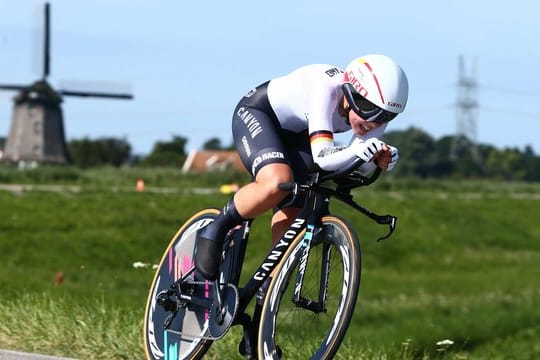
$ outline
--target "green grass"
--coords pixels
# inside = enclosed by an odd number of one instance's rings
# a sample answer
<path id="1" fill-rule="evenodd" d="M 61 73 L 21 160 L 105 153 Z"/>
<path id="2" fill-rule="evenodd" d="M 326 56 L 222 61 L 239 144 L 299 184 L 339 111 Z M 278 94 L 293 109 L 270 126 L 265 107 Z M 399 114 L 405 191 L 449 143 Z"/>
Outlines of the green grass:
<path id="1" fill-rule="evenodd" d="M 54 293 L 25 295 L 0 303 L 0 313 L 2 320 L 0 324 L 0 343 L 2 348 L 21 349 L 34 352 L 77 357 L 83 359 L 134 359 L 141 358 L 142 346 L 139 339 L 142 322 L 138 312 L 127 311 L 121 307 L 110 306 L 104 299 L 76 298 L 62 294 Z"/>
<path id="2" fill-rule="evenodd" d="M 540 308 L 540 228 L 536 219 L 540 211 L 540 185 L 487 182 L 426 182 L 424 188 L 419 180 L 385 179 L 369 188 L 358 190 L 354 198 L 375 211 L 399 215 L 398 229 L 390 239 L 377 243 L 375 239 L 385 233 L 385 229 L 338 203 L 332 206 L 333 211 L 348 218 L 360 234 L 363 253 L 363 273 L 356 311 L 338 359 L 534 359 L 540 357 Z M 178 227 L 196 210 L 210 206 L 223 206 L 229 195 L 200 195 L 184 190 L 205 186 L 219 187 L 215 178 L 184 178 L 170 170 L 145 173 L 150 191 L 139 193 L 135 191 L 136 170 L 105 169 L 77 173 L 77 180 L 66 180 L 65 174 L 47 176 L 43 183 L 77 185 L 77 191 L 56 192 L 44 191 L 0 192 L 0 347 L 88 359 L 142 359 L 142 321 L 147 290 L 153 275 L 150 268 L 134 269 L 133 262 L 157 263 L 165 246 Z M 247 273 L 256 266 L 268 244 L 267 234 L 269 217 L 265 216 L 255 222 L 245 267 Z M 229 335 L 211 347 L 209 359 L 239 358 L 237 344 L 241 335 L 240 328 L 234 327 Z M 21 175 L 10 170 L 0 183 L 21 183 Z M 58 272 L 66 274 L 62 285 L 54 282 Z M 453 345 L 436 345 L 443 339 L 453 340 Z M 171 191 L 156 192 L 164 187 Z M 55 183 L 55 176 L 64 179 Z"/>

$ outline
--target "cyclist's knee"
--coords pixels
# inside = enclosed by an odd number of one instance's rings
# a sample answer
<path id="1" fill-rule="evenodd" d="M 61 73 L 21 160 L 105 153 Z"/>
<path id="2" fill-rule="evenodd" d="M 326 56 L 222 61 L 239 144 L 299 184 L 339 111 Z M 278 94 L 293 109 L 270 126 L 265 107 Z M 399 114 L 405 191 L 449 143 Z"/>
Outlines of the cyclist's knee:
<path id="1" fill-rule="evenodd" d="M 293 181 L 293 174 L 289 165 L 279 163 L 281 164 L 271 164 L 262 168 L 257 175 L 256 180 L 261 186 L 261 190 L 264 191 L 267 197 L 280 201 L 287 195 L 287 192 L 279 190 L 279 184 L 285 183 Z"/>

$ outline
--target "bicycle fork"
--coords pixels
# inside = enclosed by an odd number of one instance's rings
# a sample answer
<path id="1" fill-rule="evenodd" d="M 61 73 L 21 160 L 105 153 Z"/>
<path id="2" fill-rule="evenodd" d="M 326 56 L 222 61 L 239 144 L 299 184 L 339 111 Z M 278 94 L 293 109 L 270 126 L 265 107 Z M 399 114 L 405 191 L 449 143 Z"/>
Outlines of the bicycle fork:
<path id="1" fill-rule="evenodd" d="M 315 227 L 311 224 L 307 226 L 303 241 L 295 284 L 292 302 L 297 306 L 313 312 L 317 314 L 322 312 L 326 312 L 326 297 L 328 285 L 330 258 L 330 246 L 327 244 L 323 244 L 323 252 L 321 268 L 321 275 L 317 300 L 308 299 L 302 296 L 302 289 L 310 251 Z"/>

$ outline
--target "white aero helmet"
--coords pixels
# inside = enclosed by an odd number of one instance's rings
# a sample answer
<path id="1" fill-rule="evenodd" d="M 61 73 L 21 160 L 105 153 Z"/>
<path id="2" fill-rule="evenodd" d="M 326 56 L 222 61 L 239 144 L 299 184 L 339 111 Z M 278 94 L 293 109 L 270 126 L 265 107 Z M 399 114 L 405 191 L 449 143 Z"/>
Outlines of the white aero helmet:
<path id="1" fill-rule="evenodd" d="M 352 110 L 366 120 L 371 121 L 387 122 L 391 120 L 405 109 L 408 97 L 408 81 L 406 75 L 399 65 L 390 58 L 384 55 L 374 54 L 363 56 L 352 61 L 345 69 L 342 89 L 349 105 L 347 111 Z"/>

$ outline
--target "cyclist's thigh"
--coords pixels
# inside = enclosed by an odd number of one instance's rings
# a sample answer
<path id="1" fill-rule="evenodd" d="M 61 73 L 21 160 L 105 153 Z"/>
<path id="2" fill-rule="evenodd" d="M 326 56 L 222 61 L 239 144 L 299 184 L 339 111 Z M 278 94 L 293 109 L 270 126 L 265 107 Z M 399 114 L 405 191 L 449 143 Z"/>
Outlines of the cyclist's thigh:
<path id="1" fill-rule="evenodd" d="M 313 159 L 311 153 L 307 131 L 295 132 L 282 129 L 278 119 L 269 102 L 267 94 L 267 83 L 262 84 L 242 98 L 234 111 L 232 125 L 235 145 L 245 167 L 255 177 L 257 173 L 263 166 L 273 163 L 287 163 L 293 171 L 295 181 L 304 181 L 308 173 L 313 167 Z"/>
<path id="2" fill-rule="evenodd" d="M 255 177 L 260 169 L 266 165 L 274 163 L 280 163 L 289 164 L 286 149 L 279 135 L 276 123 L 268 113 L 257 109 L 244 106 L 241 101 L 236 109 L 232 123 L 234 142 L 239 155 L 246 169 Z"/>

